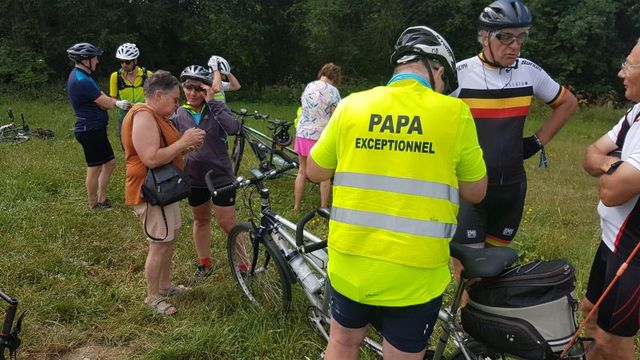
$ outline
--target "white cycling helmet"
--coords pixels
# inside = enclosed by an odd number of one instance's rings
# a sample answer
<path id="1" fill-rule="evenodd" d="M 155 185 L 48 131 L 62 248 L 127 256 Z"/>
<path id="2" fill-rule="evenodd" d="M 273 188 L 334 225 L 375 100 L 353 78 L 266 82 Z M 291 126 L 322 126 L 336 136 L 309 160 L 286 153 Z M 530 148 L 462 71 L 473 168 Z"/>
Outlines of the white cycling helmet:
<path id="1" fill-rule="evenodd" d="M 230 66 L 227 60 L 220 56 L 214 55 L 212 56 L 211 56 L 208 62 L 209 69 L 213 72 L 216 68 L 221 74 L 228 75 L 230 72 Z"/>
<path id="2" fill-rule="evenodd" d="M 117 48 L 116 54 L 116 58 L 122 60 L 133 60 L 138 58 L 140 54 L 140 53 L 136 45 L 137 44 L 129 43 L 125 43 L 121 45 Z"/>

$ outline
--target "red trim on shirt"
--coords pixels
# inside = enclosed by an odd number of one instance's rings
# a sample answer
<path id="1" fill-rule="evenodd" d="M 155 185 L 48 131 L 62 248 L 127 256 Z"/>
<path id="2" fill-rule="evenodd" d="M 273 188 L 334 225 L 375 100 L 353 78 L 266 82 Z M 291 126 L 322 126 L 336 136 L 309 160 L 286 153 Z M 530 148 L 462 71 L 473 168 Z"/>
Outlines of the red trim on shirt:
<path id="1" fill-rule="evenodd" d="M 629 212 L 629 213 L 625 219 L 625 220 L 621 226 L 616 236 L 616 238 L 614 242 L 614 251 L 612 252 L 616 253 L 618 247 L 619 241 L 624 233 L 625 230 L 628 222 L 630 218 L 633 213 L 633 210 Z"/>
<path id="2" fill-rule="evenodd" d="M 516 117 L 524 117 L 528 114 L 529 110 L 529 106 L 524 106 L 520 107 L 516 107 L 499 109 L 471 109 L 472 114 L 475 119 L 498 119 Z"/>

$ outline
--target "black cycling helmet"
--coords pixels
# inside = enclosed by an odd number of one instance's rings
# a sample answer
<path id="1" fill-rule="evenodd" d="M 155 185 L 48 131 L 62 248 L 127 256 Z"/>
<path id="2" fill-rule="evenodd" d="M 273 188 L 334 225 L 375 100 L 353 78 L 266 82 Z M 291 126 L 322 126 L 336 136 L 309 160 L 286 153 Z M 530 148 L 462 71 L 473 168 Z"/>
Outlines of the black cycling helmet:
<path id="1" fill-rule="evenodd" d="M 82 43 L 78 43 L 70 47 L 67 51 L 68 57 L 72 60 L 78 62 L 78 61 L 90 59 L 94 57 L 102 55 L 103 51 L 99 48 L 89 43 L 84 42 Z"/>
<path id="2" fill-rule="evenodd" d="M 479 30 L 494 31 L 506 28 L 514 28 L 527 27 L 532 24 L 532 14 L 522 1 L 518 0 L 497 0 L 484 8 L 479 17 L 478 22 Z"/>
<path id="3" fill-rule="evenodd" d="M 209 86 L 211 86 L 213 82 L 213 79 L 209 70 L 202 66 L 198 65 L 190 65 L 185 68 L 182 72 L 180 76 L 180 81 L 183 82 L 190 79 L 201 81 Z"/>
<path id="4" fill-rule="evenodd" d="M 408 27 L 400 36 L 394 46 L 395 50 L 391 57 L 391 64 L 395 66 L 412 61 L 419 60 L 433 59 L 440 63 L 445 69 L 444 77 L 445 91 L 454 91 L 458 86 L 456 66 L 456 61 L 453 51 L 445 39 L 435 31 L 428 27 L 424 26 Z"/>

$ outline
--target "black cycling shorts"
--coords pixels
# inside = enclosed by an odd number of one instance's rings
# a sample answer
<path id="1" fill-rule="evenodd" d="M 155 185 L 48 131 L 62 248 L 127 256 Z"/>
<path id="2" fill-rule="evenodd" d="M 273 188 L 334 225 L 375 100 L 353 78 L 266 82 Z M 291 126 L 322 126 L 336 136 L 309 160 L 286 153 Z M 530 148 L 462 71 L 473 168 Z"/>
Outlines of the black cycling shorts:
<path id="1" fill-rule="evenodd" d="M 81 132 L 76 132 L 75 135 L 76 140 L 82 145 L 86 162 L 88 167 L 100 166 L 114 159 L 114 153 L 113 151 L 107 135 L 107 128 L 98 130 Z"/>
<path id="2" fill-rule="evenodd" d="M 519 183 L 507 185 L 493 185 L 488 187 L 486 196 L 480 204 L 470 204 L 461 200 L 458 217 L 458 226 L 452 241 L 463 244 L 475 244 L 486 243 L 492 246 L 508 246 L 516 234 L 521 221 L 527 187 L 526 180 Z"/>
<path id="3" fill-rule="evenodd" d="M 335 289 L 331 288 L 331 313 L 333 318 L 344 327 L 354 329 L 361 328 L 371 324 L 382 334 L 385 339 L 400 351 L 411 353 L 419 353 L 425 349 L 438 317 L 438 313 L 442 303 L 442 295 L 426 303 L 402 307 L 388 307 L 367 305 L 356 302 L 338 293 Z"/>
<path id="4" fill-rule="evenodd" d="M 195 207 L 199 206 L 205 203 L 211 199 L 212 203 L 217 206 L 222 207 L 226 207 L 235 205 L 236 190 L 233 190 L 217 196 L 213 197 L 207 188 L 193 187 L 191 189 L 191 194 L 188 201 L 190 206 Z"/>
<path id="5" fill-rule="evenodd" d="M 635 337 L 640 327 L 640 266 L 631 263 L 615 284 L 599 306 L 597 322 L 599 327 L 605 331 L 614 335 L 625 337 Z M 591 303 L 595 304 L 609 284 L 626 258 L 612 252 L 605 244 L 601 242 L 593 262 L 587 288 L 586 297 Z"/>

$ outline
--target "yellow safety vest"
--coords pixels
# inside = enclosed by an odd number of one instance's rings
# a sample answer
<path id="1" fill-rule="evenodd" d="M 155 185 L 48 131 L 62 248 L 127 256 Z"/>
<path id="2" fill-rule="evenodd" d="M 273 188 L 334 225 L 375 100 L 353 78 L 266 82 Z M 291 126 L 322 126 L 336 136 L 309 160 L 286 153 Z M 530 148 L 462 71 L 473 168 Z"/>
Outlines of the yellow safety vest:
<path id="1" fill-rule="evenodd" d="M 449 258 L 448 243 L 455 231 L 459 202 L 456 168 L 460 144 L 460 122 L 470 111 L 460 100 L 441 95 L 412 80 L 402 80 L 385 87 L 379 87 L 350 96 L 340 104 L 332 121 L 336 121 L 338 158 L 333 189 L 333 202 L 328 246 L 343 253 L 367 257 L 414 267 L 431 268 L 446 265 Z"/>

